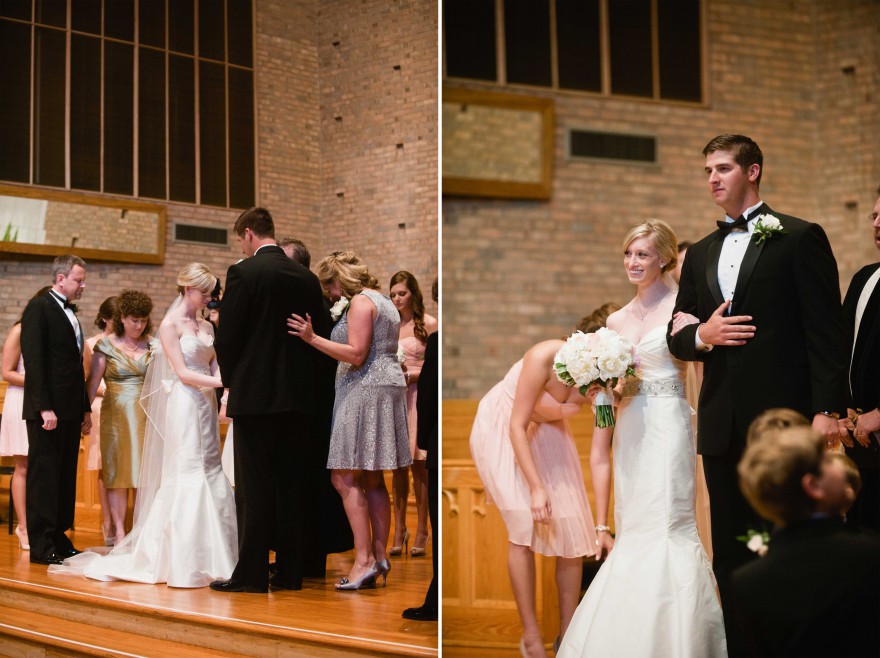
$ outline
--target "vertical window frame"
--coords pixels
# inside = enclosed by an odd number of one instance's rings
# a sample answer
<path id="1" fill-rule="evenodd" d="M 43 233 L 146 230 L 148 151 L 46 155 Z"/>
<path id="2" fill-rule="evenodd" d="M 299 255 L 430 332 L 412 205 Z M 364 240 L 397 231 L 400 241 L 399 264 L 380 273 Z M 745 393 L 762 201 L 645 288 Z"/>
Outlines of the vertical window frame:
<path id="1" fill-rule="evenodd" d="M 259 159 L 259 118 L 257 103 L 256 2 L 251 0 L 247 3 L 251 13 L 251 65 L 231 63 L 229 57 L 229 10 L 227 2 L 223 3 L 224 30 L 222 36 L 225 54 L 223 60 L 201 57 L 199 50 L 199 5 L 209 0 L 193 0 L 193 54 L 179 53 L 171 48 L 169 0 L 163 3 L 165 43 L 164 48 L 140 42 L 140 3 L 147 0 L 132 0 L 134 27 L 132 41 L 106 36 L 106 4 L 113 0 L 101 0 L 100 35 L 72 28 L 72 0 L 67 0 L 65 6 L 66 26 L 48 26 L 36 20 L 37 0 L 31 0 L 28 19 L 0 17 L 5 22 L 17 23 L 29 27 L 30 56 L 28 142 L 31 153 L 22 155 L 22 162 L 27 159 L 27 181 L 7 181 L 13 183 L 72 191 L 71 130 L 71 115 L 72 95 L 71 85 L 72 37 L 78 35 L 97 38 L 100 44 L 100 78 L 98 108 L 99 137 L 98 188 L 94 193 L 109 194 L 106 189 L 105 141 L 106 119 L 105 113 L 106 83 L 104 72 L 107 58 L 107 42 L 115 42 L 132 46 L 132 122 L 131 169 L 133 178 L 131 194 L 112 193 L 120 197 L 140 198 L 140 81 L 139 68 L 141 47 L 163 53 L 165 64 L 164 91 L 164 120 L 165 168 L 164 198 L 158 201 L 202 206 L 200 135 L 200 61 L 208 61 L 223 66 L 223 99 L 216 99 L 225 107 L 225 123 L 223 129 L 226 136 L 224 174 L 225 181 L 224 206 L 211 204 L 212 207 L 232 208 L 230 146 L 230 67 L 249 72 L 252 86 L 251 98 L 253 130 L 251 136 L 253 157 L 250 174 L 253 180 L 252 204 L 258 203 L 259 187 L 258 165 Z M 63 151 L 63 186 L 35 183 L 37 156 L 36 86 L 40 84 L 40 72 L 36 70 L 36 32 L 37 28 L 53 30 L 64 34 Z M 193 61 L 195 188 L 194 202 L 172 199 L 170 132 L 171 125 L 170 76 L 170 54 L 179 54 Z"/>
<path id="2" fill-rule="evenodd" d="M 596 95 L 657 103 L 680 104 L 705 107 L 709 105 L 707 78 L 706 0 L 698 0 L 699 52 L 698 101 L 662 97 L 659 43 L 659 4 L 664 0 L 651 0 L 651 96 L 641 96 L 613 93 L 611 87 L 611 71 L 609 9 L 609 0 L 599 0 L 600 50 L 600 70 L 601 92 L 567 88 L 559 86 L 557 23 L 557 0 L 550 0 L 551 31 L 550 35 L 551 51 L 551 86 L 539 86 L 522 83 L 511 83 L 507 80 L 506 65 L 506 50 L 503 0 L 495 0 L 495 24 L 497 75 L 495 81 L 478 80 L 479 82 L 501 86 L 529 89 L 548 89 L 563 93 Z M 448 44 L 444 34 L 442 38 L 443 43 L 442 72 L 444 80 L 470 82 L 478 82 L 469 78 L 449 76 L 446 65 L 446 50 Z"/>

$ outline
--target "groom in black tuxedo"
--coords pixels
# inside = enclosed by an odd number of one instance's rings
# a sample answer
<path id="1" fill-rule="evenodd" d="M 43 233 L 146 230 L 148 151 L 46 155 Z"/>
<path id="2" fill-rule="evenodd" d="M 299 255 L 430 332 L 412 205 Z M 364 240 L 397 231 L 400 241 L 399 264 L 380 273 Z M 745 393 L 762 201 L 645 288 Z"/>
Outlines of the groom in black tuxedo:
<path id="1" fill-rule="evenodd" d="M 239 560 L 230 580 L 211 583 L 211 589 L 228 592 L 267 592 L 269 584 L 280 589 L 301 589 L 305 543 L 317 540 L 314 487 L 306 486 L 312 477 L 307 473 L 309 446 L 314 446 L 319 366 L 317 350 L 287 334 L 286 319 L 293 313 L 311 316 L 315 333 L 329 338 L 330 318 L 323 305 L 321 288 L 316 275 L 287 256 L 274 240 L 274 223 L 270 213 L 262 208 L 250 208 L 240 216 L 233 227 L 246 258 L 229 268 L 221 306 L 222 328 L 215 343 L 223 384 L 230 389 L 226 413 L 235 420 L 234 450 L 239 551 Z M 276 549 L 276 571 L 270 580 L 267 565 L 271 543 Z"/>
<path id="2" fill-rule="evenodd" d="M 736 467 L 743 451 L 748 424 L 765 409 L 776 407 L 792 408 L 804 414 L 831 446 L 837 439 L 837 418 L 846 411 L 846 353 L 837 266 L 825 233 L 819 225 L 776 212 L 761 201 L 758 192 L 764 160 L 757 143 L 743 135 L 719 135 L 704 148 L 705 170 L 712 199 L 727 214 L 717 230 L 691 247 L 684 262 L 674 315 L 667 338 L 670 351 L 679 359 L 704 362 L 704 374 L 698 410 L 698 451 L 702 456 L 710 500 L 714 569 L 723 603 L 727 598 L 730 573 L 755 556 L 737 537 L 762 526 L 739 490 Z M 731 655 L 738 655 L 740 648 L 725 605 L 725 621 Z M 673 330 L 679 312 L 696 316 L 700 322 Z"/>
<path id="3" fill-rule="evenodd" d="M 45 295 L 35 298 L 27 305 L 22 318 L 21 348 L 26 370 L 24 389 L 23 418 L 26 422 L 29 444 L 26 492 L 27 522 L 31 563 L 56 564 L 78 553 L 65 533 L 74 526 L 77 463 L 81 434 L 88 433 L 91 427 L 90 408 L 85 386 L 83 366 L 83 332 L 75 313 L 74 301 L 79 299 L 85 286 L 85 262 L 77 256 L 68 255 L 56 258 L 52 267 L 53 287 Z"/>

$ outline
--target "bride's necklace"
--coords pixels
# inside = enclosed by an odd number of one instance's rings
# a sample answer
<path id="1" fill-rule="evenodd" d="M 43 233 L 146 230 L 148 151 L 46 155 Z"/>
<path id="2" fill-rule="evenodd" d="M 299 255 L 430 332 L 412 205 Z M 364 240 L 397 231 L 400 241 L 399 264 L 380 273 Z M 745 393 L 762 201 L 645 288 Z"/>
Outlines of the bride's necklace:
<path id="1" fill-rule="evenodd" d="M 637 298 L 633 301 L 637 301 L 637 307 L 638 308 L 634 309 L 640 320 L 643 322 L 647 316 L 659 306 L 663 300 L 663 295 L 657 301 L 647 308 L 645 308 Z"/>
<path id="2" fill-rule="evenodd" d="M 194 316 L 192 317 L 185 315 L 184 318 L 189 322 L 191 322 L 194 327 L 194 330 L 195 334 L 199 334 L 199 325 L 198 321 Z"/>

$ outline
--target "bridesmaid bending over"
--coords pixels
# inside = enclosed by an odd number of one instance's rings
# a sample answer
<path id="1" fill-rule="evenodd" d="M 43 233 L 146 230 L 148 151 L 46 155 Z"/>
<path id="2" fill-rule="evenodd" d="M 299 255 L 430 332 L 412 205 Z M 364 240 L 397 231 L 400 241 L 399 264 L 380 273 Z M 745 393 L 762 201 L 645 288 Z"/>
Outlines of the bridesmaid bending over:
<path id="1" fill-rule="evenodd" d="M 579 600 L 583 556 L 601 555 L 611 550 L 613 541 L 608 532 L 596 533 L 576 446 L 567 418 L 578 413 L 589 400 L 557 379 L 554 373 L 554 357 L 565 341 L 560 338 L 535 344 L 508 372 L 504 379 L 489 391 L 479 404 L 470 439 L 472 456 L 489 498 L 501 512 L 509 534 L 508 557 L 509 576 L 523 629 L 520 651 L 525 658 L 546 655 L 536 613 L 535 553 L 556 557 L 556 578 L 559 598 L 560 632 L 556 646 L 566 630 Z M 610 472 L 606 449 L 591 450 L 592 473 L 597 494 L 603 491 L 606 499 L 596 501 L 601 515 L 607 511 L 608 480 Z M 607 316 L 619 307 L 609 302 L 582 319 L 576 329 L 589 334 L 604 326 Z M 607 519 L 600 516 L 597 520 L 600 528 L 607 525 Z M 593 455 L 605 460 L 593 463 Z"/>

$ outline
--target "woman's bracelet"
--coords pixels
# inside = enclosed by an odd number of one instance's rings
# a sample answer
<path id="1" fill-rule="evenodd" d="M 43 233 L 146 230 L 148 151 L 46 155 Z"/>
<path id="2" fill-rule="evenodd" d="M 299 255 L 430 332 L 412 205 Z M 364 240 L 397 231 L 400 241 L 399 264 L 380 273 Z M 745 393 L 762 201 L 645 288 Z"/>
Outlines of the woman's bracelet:
<path id="1" fill-rule="evenodd" d="M 599 533 L 603 532 L 610 533 L 610 527 L 607 525 L 597 525 L 595 528 L 596 532 Z"/>

